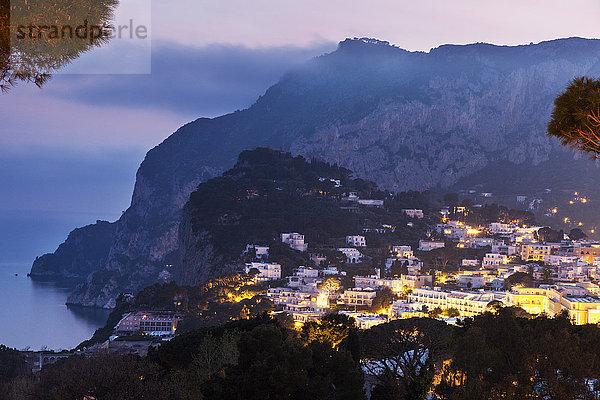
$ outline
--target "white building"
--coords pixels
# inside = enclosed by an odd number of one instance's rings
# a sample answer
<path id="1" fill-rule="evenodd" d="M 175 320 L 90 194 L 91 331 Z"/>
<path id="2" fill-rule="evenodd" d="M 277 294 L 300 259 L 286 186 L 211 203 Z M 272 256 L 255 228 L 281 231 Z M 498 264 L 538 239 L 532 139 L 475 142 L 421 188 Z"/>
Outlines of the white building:
<path id="1" fill-rule="evenodd" d="M 403 212 L 410 218 L 416 218 L 420 219 L 424 218 L 424 215 L 423 210 L 419 209 L 403 209 L 402 212 Z"/>
<path id="2" fill-rule="evenodd" d="M 307 250 L 308 244 L 304 240 L 304 235 L 297 233 L 281 233 L 281 242 L 288 244 L 292 248 L 299 251 L 303 252 Z"/>
<path id="3" fill-rule="evenodd" d="M 509 256 L 517 254 L 518 250 L 517 246 L 512 245 L 508 245 L 503 242 L 495 242 L 492 246 L 492 253 L 502 254 L 505 255 Z"/>
<path id="4" fill-rule="evenodd" d="M 392 248 L 392 252 L 395 257 L 402 258 L 413 258 L 414 256 L 411 246 L 407 246 L 401 245 L 403 246 L 393 246 Z"/>
<path id="5" fill-rule="evenodd" d="M 381 208 L 384 206 L 384 200 L 363 199 L 362 199 L 359 199 L 358 202 L 359 205 L 364 205 L 362 206 Z"/>
<path id="6" fill-rule="evenodd" d="M 432 284 L 432 277 L 429 275 L 401 275 L 401 278 L 384 279 L 373 276 L 366 277 L 356 276 L 354 278 L 355 286 L 358 288 L 370 288 L 377 289 L 388 288 L 395 292 L 402 292 L 405 288 L 410 289 L 418 288 Z"/>
<path id="7" fill-rule="evenodd" d="M 271 298 L 275 304 L 283 306 L 284 311 L 293 312 L 323 312 L 329 307 L 328 294 L 325 292 L 309 292 L 287 288 L 277 287 L 279 288 L 271 288 L 267 290 L 267 297 Z"/>
<path id="8" fill-rule="evenodd" d="M 480 275 L 460 275 L 458 281 L 458 285 L 464 288 L 473 289 L 478 289 L 484 287 L 486 282 L 485 277 Z"/>
<path id="9" fill-rule="evenodd" d="M 363 236 L 358 235 L 355 235 L 351 236 L 346 236 L 346 244 L 353 247 L 366 247 L 366 238 Z"/>
<path id="10" fill-rule="evenodd" d="M 515 226 L 503 223 L 496 222 L 489 224 L 489 232 L 493 234 L 504 235 L 509 235 L 513 233 L 515 229 Z"/>
<path id="11" fill-rule="evenodd" d="M 482 264 L 483 268 L 490 267 L 494 267 L 506 264 L 509 261 L 507 256 L 502 254 L 492 253 L 487 253 L 484 258 Z"/>
<path id="12" fill-rule="evenodd" d="M 255 276 L 255 280 L 260 282 L 263 281 L 276 280 L 281 279 L 281 265 L 274 263 L 268 263 L 253 262 L 245 264 L 245 272 L 248 273 L 252 270 L 255 269 L 259 271 L 259 275 Z"/>
<path id="13" fill-rule="evenodd" d="M 316 286 L 316 283 L 319 279 L 319 270 L 308 267 L 303 266 L 299 266 L 294 272 L 292 276 L 287 277 L 289 287 L 298 288 L 308 286 Z"/>
<path id="14" fill-rule="evenodd" d="M 441 241 L 428 241 L 420 240 L 418 250 L 423 251 L 429 251 L 440 248 L 444 248 L 445 247 L 445 243 Z"/>
<path id="15" fill-rule="evenodd" d="M 341 311 L 340 313 L 348 316 L 354 318 L 357 327 L 362 330 L 371 328 L 374 326 L 388 322 L 387 321 L 387 317 L 383 316 L 371 314 L 356 313 L 356 312 Z"/>
<path id="16" fill-rule="evenodd" d="M 461 265 L 467 267 L 475 267 L 479 266 L 480 263 L 479 260 L 475 259 L 463 259 Z"/>
<path id="17" fill-rule="evenodd" d="M 269 255 L 269 247 L 267 246 L 262 246 L 253 244 L 249 244 L 246 246 L 245 253 L 251 252 L 249 251 L 254 250 L 256 255 L 256 258 L 263 259 L 267 259 Z"/>
<path id="18" fill-rule="evenodd" d="M 458 247 L 463 248 L 481 248 L 485 247 L 492 246 L 494 242 L 494 238 L 478 237 L 471 237 L 465 238 L 460 240 Z"/>
<path id="19" fill-rule="evenodd" d="M 339 248 L 336 250 L 342 253 L 343 253 L 346 258 L 346 262 L 351 264 L 354 263 L 358 263 L 363 256 L 360 252 L 360 251 L 355 248 Z"/>
<path id="20" fill-rule="evenodd" d="M 373 300 L 377 294 L 375 290 L 370 288 L 352 288 L 344 291 L 340 298 L 340 299 L 345 305 L 352 306 L 364 306 L 371 307 Z"/>
<path id="21" fill-rule="evenodd" d="M 414 303 L 419 306 L 426 306 L 430 310 L 434 309 L 438 307 L 443 310 L 454 308 L 458 310 L 462 316 L 471 317 L 485 312 L 490 302 L 495 301 L 506 303 L 506 294 L 495 292 L 464 292 L 456 291 L 446 292 L 438 289 L 421 288 L 415 290 L 408 295 L 409 302 Z"/>

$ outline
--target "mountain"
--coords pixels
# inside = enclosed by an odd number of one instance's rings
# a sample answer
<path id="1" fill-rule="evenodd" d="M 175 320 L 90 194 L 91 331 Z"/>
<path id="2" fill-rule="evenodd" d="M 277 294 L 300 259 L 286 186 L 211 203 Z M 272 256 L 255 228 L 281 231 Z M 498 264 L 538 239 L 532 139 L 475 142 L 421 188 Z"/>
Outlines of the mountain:
<path id="1" fill-rule="evenodd" d="M 571 38 L 520 46 L 497 46 L 481 43 L 461 46 L 444 45 L 427 52 L 410 52 L 373 39 L 355 39 L 342 42 L 336 51 L 314 59 L 283 77 L 248 109 L 212 119 L 201 118 L 184 126 L 147 154 L 138 172 L 131 206 L 117 223 L 108 257 L 102 268 L 88 276 L 69 298 L 69 302 L 91 306 L 110 307 L 119 291 L 135 291 L 159 279 L 159 273 L 178 260 L 180 223 L 184 204 L 198 185 L 233 166 L 239 152 L 259 146 L 274 146 L 310 158 L 317 157 L 353 170 L 356 177 L 371 179 L 384 189 L 398 192 L 409 189 L 457 190 L 487 185 L 494 194 L 501 187 L 537 196 L 526 182 L 548 182 L 548 189 L 589 191 L 590 198 L 600 198 L 597 182 L 600 174 L 594 164 L 576 159 L 555 141 L 545 136 L 545 127 L 550 115 L 553 100 L 576 75 L 600 75 L 600 40 Z M 547 179 L 550 170 L 560 173 L 555 179 Z M 178 265 L 183 269 L 194 269 L 195 265 Z M 517 179 L 511 187 L 510 179 Z"/>

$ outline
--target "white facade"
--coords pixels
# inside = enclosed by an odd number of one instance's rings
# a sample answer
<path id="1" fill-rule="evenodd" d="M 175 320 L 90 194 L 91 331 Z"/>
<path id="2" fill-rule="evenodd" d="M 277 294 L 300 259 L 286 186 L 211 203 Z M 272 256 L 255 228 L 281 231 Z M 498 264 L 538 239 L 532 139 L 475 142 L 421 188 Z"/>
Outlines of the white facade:
<path id="1" fill-rule="evenodd" d="M 431 275 L 402 275 L 400 278 L 384 279 L 373 276 L 367 277 L 355 276 L 354 280 L 356 288 L 370 288 L 377 289 L 388 288 L 395 292 L 399 292 L 406 288 L 413 289 L 423 287 L 431 284 L 432 280 Z"/>
<path id="2" fill-rule="evenodd" d="M 376 296 L 376 292 L 372 289 L 356 288 L 351 288 L 353 289 L 348 289 L 341 295 L 340 299 L 345 305 L 354 306 L 366 306 L 371 307 L 373 300 Z"/>
<path id="3" fill-rule="evenodd" d="M 473 289 L 477 289 L 485 287 L 485 277 L 478 275 L 460 275 L 458 281 L 458 285 L 464 288 Z"/>
<path id="4" fill-rule="evenodd" d="M 511 225 L 503 223 L 494 222 L 489 225 L 489 229 L 490 233 L 495 234 L 504 235 L 508 235 L 514 232 L 515 228 L 513 225 Z"/>
<path id="5" fill-rule="evenodd" d="M 392 252 L 396 257 L 403 258 L 410 258 L 414 257 L 414 255 L 411 247 L 402 245 L 400 246 L 393 246 L 392 248 Z"/>
<path id="6" fill-rule="evenodd" d="M 281 279 L 281 265 L 273 263 L 266 263 L 253 262 L 245 264 L 245 272 L 248 273 L 253 269 L 257 269 L 260 273 L 254 278 L 258 281 L 263 281 L 276 280 Z"/>
<path id="7" fill-rule="evenodd" d="M 494 267 L 506 264 L 508 262 L 508 258 L 506 255 L 494 253 L 487 253 L 484 258 L 482 264 L 483 267 Z"/>
<path id="8" fill-rule="evenodd" d="M 461 316 L 471 317 L 485 312 L 489 302 L 496 301 L 506 302 L 506 294 L 494 292 L 462 292 L 458 291 L 446 292 L 436 289 L 430 289 L 422 288 L 415 290 L 407 296 L 410 302 L 420 306 L 426 306 L 430 310 L 434 309 L 438 307 L 443 310 L 451 308 L 455 308 L 460 312 Z"/>
<path id="9" fill-rule="evenodd" d="M 439 248 L 441 248 L 445 247 L 445 243 L 440 241 L 428 241 L 420 240 L 418 250 L 423 251 L 430 251 Z"/>
<path id="10" fill-rule="evenodd" d="M 358 235 L 355 235 L 351 236 L 346 236 L 346 244 L 353 247 L 366 247 L 366 238 L 363 236 Z"/>
<path id="11" fill-rule="evenodd" d="M 342 253 L 343 253 L 346 258 L 346 262 L 351 264 L 354 263 L 358 263 L 363 256 L 360 252 L 360 251 L 354 248 L 338 248 L 337 250 Z"/>
<path id="12" fill-rule="evenodd" d="M 471 267 L 475 267 L 479 266 L 480 263 L 479 260 L 473 259 L 463 259 L 461 265 L 464 266 Z"/>
<path id="13" fill-rule="evenodd" d="M 416 218 L 420 219 L 424 218 L 424 215 L 423 210 L 419 209 L 403 209 L 402 212 L 403 212 L 410 218 Z"/>
<path id="14" fill-rule="evenodd" d="M 245 253 L 249 253 L 248 252 L 253 249 L 255 252 L 257 258 L 264 259 L 268 258 L 269 254 L 269 247 L 267 246 L 263 246 L 252 244 L 248 244 L 246 247 Z"/>
<path id="15" fill-rule="evenodd" d="M 281 233 L 281 242 L 288 244 L 292 248 L 296 250 L 304 252 L 308 249 L 308 244 L 304 240 L 304 235 L 297 233 Z"/>
<path id="16" fill-rule="evenodd" d="M 384 200 L 363 199 L 362 199 L 358 199 L 358 204 L 369 207 L 373 207 L 382 208 L 384 205 Z"/>

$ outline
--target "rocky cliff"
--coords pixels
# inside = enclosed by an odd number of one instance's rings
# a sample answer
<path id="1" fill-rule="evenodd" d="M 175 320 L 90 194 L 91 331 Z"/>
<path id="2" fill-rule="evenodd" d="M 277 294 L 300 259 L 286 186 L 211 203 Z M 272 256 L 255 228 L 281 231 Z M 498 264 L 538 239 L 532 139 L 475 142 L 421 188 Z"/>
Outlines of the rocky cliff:
<path id="1" fill-rule="evenodd" d="M 85 279 L 88 275 L 101 269 L 106 263 L 115 233 L 116 224 L 98 220 L 95 224 L 73 230 L 63 244 L 53 253 L 37 257 L 33 264 L 30 275 L 36 277 L 47 277 L 55 279 Z"/>
<path id="2" fill-rule="evenodd" d="M 600 175 L 593 165 L 576 161 L 556 142 L 544 136 L 554 98 L 574 76 L 583 75 L 600 76 L 600 41 L 572 38 L 514 47 L 477 44 L 463 46 L 445 45 L 427 52 L 409 52 L 378 41 L 360 39 L 343 41 L 335 52 L 316 58 L 297 70 L 288 73 L 249 109 L 213 119 L 199 119 L 181 128 L 149 153 L 139 169 L 131 206 L 117 223 L 109 254 L 102 268 L 80 285 L 68 302 L 93 306 L 109 306 L 120 290 L 134 291 L 158 279 L 165 266 L 176 262 L 180 229 L 181 211 L 190 194 L 198 184 L 232 166 L 241 150 L 261 146 L 276 146 L 307 157 L 319 157 L 346 167 L 390 190 L 438 188 L 484 183 L 493 186 L 506 183 L 507 175 L 496 174 L 498 166 L 510 169 L 511 174 L 535 182 L 535 176 L 546 176 L 546 167 L 560 160 L 561 176 L 550 183 L 581 185 L 598 181 Z M 184 270 L 194 271 L 196 261 L 190 260 L 190 265 L 178 265 Z"/>

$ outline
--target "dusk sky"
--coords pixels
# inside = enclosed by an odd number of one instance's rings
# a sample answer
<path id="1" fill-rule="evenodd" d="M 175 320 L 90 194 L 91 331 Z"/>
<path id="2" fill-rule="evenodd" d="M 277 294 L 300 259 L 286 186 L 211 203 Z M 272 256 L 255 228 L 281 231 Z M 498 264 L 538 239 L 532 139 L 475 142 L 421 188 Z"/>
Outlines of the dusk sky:
<path id="1" fill-rule="evenodd" d="M 0 97 L 0 147 L 0 192 L 0 213 L 30 212 L 75 213 L 75 223 L 90 223 L 101 218 L 115 220 L 128 205 L 133 187 L 135 172 L 146 151 L 159 143 L 184 123 L 202 116 L 214 116 L 247 107 L 287 70 L 317 55 L 335 50 L 337 43 L 347 37 L 374 37 L 409 50 L 427 51 L 442 44 L 484 42 L 505 45 L 525 44 L 564 37 L 600 37 L 600 2 L 596 0 L 492 0 L 419 1 L 387 0 L 375 1 L 333 0 L 221 0 L 152 0 L 123 0 L 117 13 L 122 20 L 150 21 L 151 41 L 151 74 L 89 75 L 57 75 L 42 89 L 22 84 Z M 136 43 L 117 43 L 100 53 L 90 53 L 80 60 L 82 66 L 93 65 L 99 56 L 125 71 L 136 53 Z M 65 224 L 58 232 L 65 235 L 69 230 Z M 65 239 L 59 236 L 51 247 Z"/>

